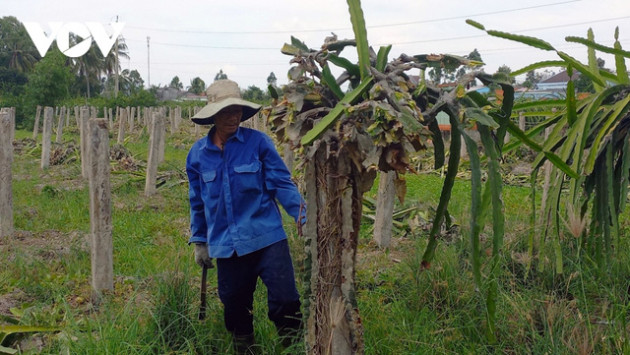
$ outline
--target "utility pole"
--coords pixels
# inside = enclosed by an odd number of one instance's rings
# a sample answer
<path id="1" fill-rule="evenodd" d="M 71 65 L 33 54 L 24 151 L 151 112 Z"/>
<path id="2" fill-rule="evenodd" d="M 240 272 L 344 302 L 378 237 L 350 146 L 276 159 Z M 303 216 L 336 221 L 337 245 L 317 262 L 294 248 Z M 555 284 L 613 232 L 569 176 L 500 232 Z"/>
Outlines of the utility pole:
<path id="1" fill-rule="evenodd" d="M 147 58 L 148 76 L 147 74 L 148 82 L 148 88 L 150 88 L 151 87 L 150 82 L 150 38 L 151 37 L 147 36 Z"/>
<path id="2" fill-rule="evenodd" d="M 116 38 L 115 47 L 115 56 L 116 60 L 115 67 L 115 80 L 114 97 L 117 98 L 119 89 L 119 58 L 118 54 L 119 50 L 119 46 L 118 37 Z M 118 22 L 118 17 L 117 15 L 116 22 Z"/>

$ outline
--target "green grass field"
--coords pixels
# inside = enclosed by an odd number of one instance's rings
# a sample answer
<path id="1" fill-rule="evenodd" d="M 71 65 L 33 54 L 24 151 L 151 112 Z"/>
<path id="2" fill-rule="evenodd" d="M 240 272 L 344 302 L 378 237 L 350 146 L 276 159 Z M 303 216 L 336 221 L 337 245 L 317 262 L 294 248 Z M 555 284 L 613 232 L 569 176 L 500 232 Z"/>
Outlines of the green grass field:
<path id="1" fill-rule="evenodd" d="M 15 138 L 19 143 L 12 168 L 15 235 L 0 241 L 0 323 L 57 328 L 54 332 L 18 333 L 5 338 L 1 345 L 27 353 L 64 354 L 231 354 L 231 338 L 223 327 L 222 307 L 216 292 L 216 271 L 209 271 L 209 300 L 207 321 L 197 321 L 201 269 L 194 263 L 192 248 L 188 246 L 188 199 L 184 168 L 187 150 L 194 140 L 185 134 L 167 135 L 166 161 L 159 168 L 161 185 L 156 196 L 144 197 L 144 164 L 147 154 L 146 133 L 131 137 L 125 144 L 132 157 L 131 162 L 112 161 L 112 197 L 115 288 L 98 303 L 91 298 L 89 232 L 90 226 L 87 181 L 81 177 L 78 152 L 68 152 L 65 163 L 40 170 L 40 147 L 26 141 L 32 132 L 18 131 Z M 395 235 L 389 248 L 381 250 L 372 241 L 367 220 L 362 231 L 357 259 L 357 298 L 364 327 L 366 354 L 630 354 L 627 325 L 630 290 L 630 264 L 627 240 L 622 238 L 607 271 L 596 270 L 587 257 L 572 257 L 576 243 L 566 242 L 565 273 L 556 276 L 550 269 L 525 276 L 530 205 L 529 187 L 505 186 L 503 192 L 506 220 L 506 233 L 500 274 L 497 313 L 498 344 L 488 345 L 485 335 L 485 295 L 474 287 L 468 249 L 469 181 L 458 178 L 449 209 L 459 229 L 442 237 L 431 269 L 422 271 L 420 260 L 426 244 L 426 227 Z M 434 171 L 407 177 L 407 202 L 420 202 L 428 212 L 437 205 L 443 179 Z M 266 314 L 266 293 L 261 283 L 255 298 L 255 334 L 263 354 L 280 354 L 284 351 Z M 304 243 L 296 235 L 295 226 L 287 219 L 286 223 L 300 287 L 304 290 Z M 76 133 L 69 129 L 64 138 L 66 149 L 73 140 L 78 148 Z M 482 233 L 483 250 L 491 247 L 491 236 Z M 623 231 L 627 229 L 628 217 L 622 216 Z M 375 187 L 367 196 L 376 198 Z"/>

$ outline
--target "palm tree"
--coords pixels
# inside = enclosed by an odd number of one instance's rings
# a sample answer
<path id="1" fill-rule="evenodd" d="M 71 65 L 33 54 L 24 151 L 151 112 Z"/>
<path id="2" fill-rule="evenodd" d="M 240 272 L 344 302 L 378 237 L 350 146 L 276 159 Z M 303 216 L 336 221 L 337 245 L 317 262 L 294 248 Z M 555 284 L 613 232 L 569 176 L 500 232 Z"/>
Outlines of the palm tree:
<path id="1" fill-rule="evenodd" d="M 107 75 L 115 74 L 115 86 L 114 91 L 116 96 L 119 89 L 118 78 L 118 74 L 120 71 L 120 58 L 126 59 L 128 60 L 130 58 L 128 54 L 128 48 L 123 37 L 119 36 L 112 49 L 105 58 L 105 63 L 104 68 Z"/>
<path id="2" fill-rule="evenodd" d="M 9 68 L 13 69 L 19 72 L 24 72 L 29 71 L 38 60 L 30 49 L 24 49 L 25 47 L 22 43 L 16 42 L 11 45 L 9 64 Z"/>
<path id="3" fill-rule="evenodd" d="M 179 90 L 183 89 L 183 82 L 182 84 L 178 76 L 174 76 L 176 77 L 173 77 L 170 83 L 169 87 L 172 88 Z"/>
<path id="4" fill-rule="evenodd" d="M 0 18 L 0 65 L 5 65 L 14 70 L 21 73 L 29 71 L 37 61 L 41 59 L 36 49 L 29 38 L 25 28 L 21 22 L 12 16 L 8 16 Z"/>
<path id="5" fill-rule="evenodd" d="M 191 80 L 191 84 L 189 87 L 189 91 L 193 93 L 198 95 L 204 92 L 206 86 L 204 81 L 199 77 L 195 77 L 195 78 Z"/>
<path id="6" fill-rule="evenodd" d="M 75 71 L 80 77 L 84 77 L 86 81 L 86 90 L 87 98 L 91 98 L 90 87 L 90 79 L 95 80 L 92 82 L 99 82 L 101 74 L 104 70 L 104 59 L 98 54 L 96 45 L 93 41 L 89 50 L 82 56 L 73 59 Z M 71 35 L 71 39 L 74 39 L 76 44 L 80 38 Z"/>

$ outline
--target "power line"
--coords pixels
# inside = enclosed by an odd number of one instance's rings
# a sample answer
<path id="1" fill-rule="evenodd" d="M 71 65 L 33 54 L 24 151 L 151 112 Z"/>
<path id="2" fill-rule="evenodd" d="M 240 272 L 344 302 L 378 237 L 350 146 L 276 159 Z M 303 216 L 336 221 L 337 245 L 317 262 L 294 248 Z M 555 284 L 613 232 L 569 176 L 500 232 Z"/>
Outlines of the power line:
<path id="1" fill-rule="evenodd" d="M 155 45 L 190 48 L 222 49 L 233 50 L 272 50 L 277 51 L 280 47 L 247 47 L 225 46 L 198 45 L 162 42 L 152 42 Z M 623 17 L 618 17 L 594 20 L 589 21 L 566 24 L 533 28 L 527 29 L 508 31 L 504 31 L 511 33 L 519 33 L 544 30 L 553 29 L 583 25 L 627 19 L 630 18 L 630 16 L 621 16 Z M 479 38 L 487 36 L 487 34 L 463 36 L 458 36 L 441 38 L 399 42 L 395 42 L 376 44 L 377 46 L 386 45 L 406 45 L 410 44 L 457 40 Z M 127 39 L 129 41 L 137 42 L 141 40 Z M 581 0 L 573 0 L 577 2 Z"/>
<path id="2" fill-rule="evenodd" d="M 188 30 L 184 29 L 180 30 L 169 28 L 158 28 L 135 26 L 128 26 L 127 28 L 156 31 L 162 32 L 179 33 L 210 34 L 235 35 L 270 34 L 282 34 L 322 32 L 352 30 L 352 27 L 336 28 L 312 29 L 298 30 L 300 29 L 288 30 L 260 31 L 217 31 L 195 30 Z M 492 15 L 533 9 L 567 4 L 581 1 L 583 0 L 570 0 L 548 4 L 544 4 L 518 8 L 493 11 L 448 17 L 428 19 L 424 20 L 405 22 L 367 26 L 368 29 L 373 28 L 380 28 L 404 26 L 453 20 L 472 17 Z"/>
<path id="3" fill-rule="evenodd" d="M 280 47 L 245 47 L 223 46 L 201 45 L 197 45 L 176 43 L 156 42 L 152 41 L 152 45 L 168 46 L 173 47 L 197 48 L 216 49 L 242 50 L 276 50 L 276 51 L 280 50 Z M 140 42 L 141 40 L 130 39 L 126 39 L 127 41 L 136 42 Z"/>
<path id="4" fill-rule="evenodd" d="M 152 62 L 152 64 L 157 65 L 184 65 L 182 66 L 191 65 L 221 65 L 225 62 Z M 236 62 L 230 61 L 230 65 L 249 66 L 259 66 L 278 65 L 282 65 L 288 63 L 288 61 L 284 62 Z"/>
<path id="5" fill-rule="evenodd" d="M 372 26 L 373 28 L 390 27 L 410 25 L 426 23 L 430 23 L 451 20 L 481 16 L 492 15 L 519 11 L 532 9 L 552 6 L 570 3 L 582 1 L 580 0 L 571 0 L 569 1 L 559 2 L 555 3 L 538 5 L 514 9 L 502 10 L 493 11 L 474 14 L 449 17 L 417 21 L 400 23 L 395 24 L 383 25 Z"/>
<path id="6" fill-rule="evenodd" d="M 260 66 L 264 67 L 268 66 L 287 65 L 288 61 L 284 62 L 268 62 L 264 63 L 244 62 L 231 62 L 227 63 L 221 62 L 157 62 L 152 64 L 160 66 L 167 66 L 176 65 L 183 66 L 206 65 L 223 65 L 228 64 L 238 66 Z M 526 45 L 518 47 L 485 48 L 478 48 L 478 51 L 484 55 L 493 55 L 497 53 L 503 53 L 509 51 L 522 51 L 530 49 Z M 554 48 L 563 50 L 587 48 L 583 46 L 568 43 L 566 44 L 557 46 Z M 629 38 L 620 38 L 620 43 L 624 44 L 628 43 Z M 455 52 L 445 51 L 454 54 L 460 53 L 463 55 L 466 53 L 460 52 Z M 129 65 L 139 64 L 131 61 Z"/>
<path id="7" fill-rule="evenodd" d="M 518 30 L 510 31 L 502 31 L 509 33 L 519 33 L 536 31 L 543 30 L 554 29 L 589 24 L 619 20 L 626 19 L 630 18 L 630 16 L 622 16 L 624 17 L 619 17 L 603 19 L 568 24 L 560 25 L 549 26 L 527 29 Z M 466 36 L 460 36 L 443 38 L 435 39 L 429 39 L 413 41 L 398 42 L 383 44 L 378 45 L 386 45 L 390 44 L 395 45 L 402 45 L 420 43 L 434 42 L 439 41 L 447 41 L 465 39 L 478 38 L 487 36 L 487 34 L 483 33 L 485 34 Z"/>

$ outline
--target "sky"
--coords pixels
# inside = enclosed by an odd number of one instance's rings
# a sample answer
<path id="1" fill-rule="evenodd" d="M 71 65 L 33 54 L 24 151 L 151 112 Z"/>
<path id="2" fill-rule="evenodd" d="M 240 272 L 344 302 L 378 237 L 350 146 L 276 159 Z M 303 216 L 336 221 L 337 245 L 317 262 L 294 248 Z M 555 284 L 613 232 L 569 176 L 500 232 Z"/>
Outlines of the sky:
<path id="1" fill-rule="evenodd" d="M 130 60 L 121 60 L 122 69 L 137 70 L 147 85 L 168 85 L 176 75 L 186 88 L 194 77 L 200 77 L 208 86 L 220 69 L 243 89 L 253 85 L 266 88 L 268 75 L 273 72 L 281 85 L 286 83 L 291 57 L 280 53 L 281 47 L 295 36 L 314 49 L 320 48 L 325 38 L 333 33 L 340 39 L 353 38 L 347 2 L 342 0 L 292 1 L 267 0 L 201 1 L 185 0 L 163 1 L 129 0 L 121 1 L 63 0 L 59 1 L 23 0 L 1 0 L 0 16 L 14 16 L 22 22 L 38 22 L 46 32 L 50 29 L 48 22 L 78 23 L 101 22 L 111 34 L 110 22 L 124 22 L 122 33 L 128 47 Z M 565 41 L 566 36 L 586 37 L 587 29 L 592 28 L 597 42 L 609 46 L 613 45 L 615 27 L 619 27 L 621 44 L 627 51 L 630 46 L 630 0 L 523 0 L 519 1 L 409 0 L 362 0 L 362 6 L 367 27 L 368 42 L 377 50 L 379 46 L 391 44 L 390 60 L 403 53 L 408 55 L 445 53 L 465 56 L 475 49 L 480 53 L 487 73 L 493 73 L 503 64 L 515 70 L 538 61 L 560 59 L 555 52 L 537 49 L 511 41 L 492 37 L 465 23 L 465 19 L 472 19 L 491 29 L 540 38 L 580 60 L 586 61 L 586 46 Z M 356 62 L 356 50 L 348 46 L 341 54 Z M 606 62 L 606 67 L 614 69 L 614 59 L 606 54 L 598 53 Z"/>

